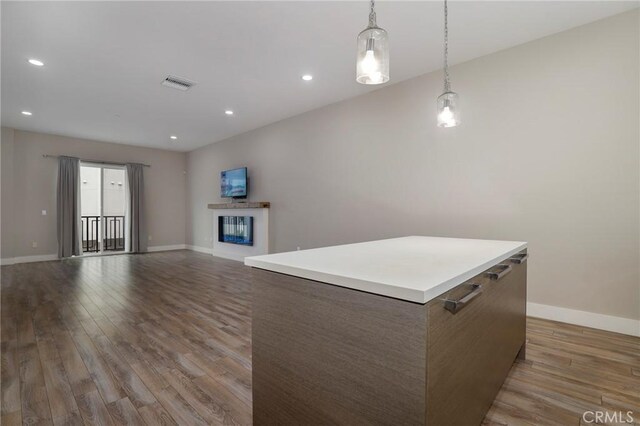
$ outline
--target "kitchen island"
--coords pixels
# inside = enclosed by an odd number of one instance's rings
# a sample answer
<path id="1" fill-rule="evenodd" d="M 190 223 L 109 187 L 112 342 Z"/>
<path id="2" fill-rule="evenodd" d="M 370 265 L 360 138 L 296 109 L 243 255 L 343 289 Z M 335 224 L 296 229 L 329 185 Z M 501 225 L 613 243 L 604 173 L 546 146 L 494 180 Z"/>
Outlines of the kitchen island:
<path id="1" fill-rule="evenodd" d="M 407 237 L 246 258 L 245 264 L 253 267 L 253 319 L 252 323 L 253 415 L 255 424 L 387 424 L 472 425 L 480 423 L 502 384 L 516 356 L 524 356 L 526 305 L 526 243 L 520 242 L 424 237 Z"/>

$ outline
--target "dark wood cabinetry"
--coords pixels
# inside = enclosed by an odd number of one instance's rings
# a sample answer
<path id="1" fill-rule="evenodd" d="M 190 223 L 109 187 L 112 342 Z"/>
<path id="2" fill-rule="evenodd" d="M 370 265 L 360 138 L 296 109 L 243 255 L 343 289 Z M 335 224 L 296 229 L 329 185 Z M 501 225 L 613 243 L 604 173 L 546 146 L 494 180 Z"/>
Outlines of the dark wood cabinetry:
<path id="1" fill-rule="evenodd" d="M 427 352 L 427 370 L 426 423 L 430 425 L 476 425 L 480 424 L 508 373 L 512 364 L 525 341 L 526 312 L 526 263 L 515 264 L 507 260 L 470 280 L 443 295 L 442 299 L 457 300 L 469 292 L 470 285 L 479 285 L 481 290 L 470 304 L 454 314 L 443 308 L 443 302 L 440 297 L 426 304 L 428 345 Z"/>
<path id="2" fill-rule="evenodd" d="M 489 269 L 425 304 L 415 303 L 255 268 L 253 272 L 254 285 L 252 338 L 253 350 L 253 411 L 255 424 L 382 424 L 477 425 L 481 422 L 525 341 L 526 293 L 526 263 L 508 259 Z"/>

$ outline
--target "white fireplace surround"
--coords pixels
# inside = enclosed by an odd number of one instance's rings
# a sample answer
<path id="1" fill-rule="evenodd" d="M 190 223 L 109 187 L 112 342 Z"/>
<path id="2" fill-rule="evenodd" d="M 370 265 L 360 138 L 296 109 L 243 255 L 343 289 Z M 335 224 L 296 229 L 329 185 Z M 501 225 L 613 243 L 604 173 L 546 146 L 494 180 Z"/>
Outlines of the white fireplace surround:
<path id="1" fill-rule="evenodd" d="M 244 261 L 245 257 L 265 254 L 269 254 L 269 211 L 268 204 L 265 202 L 266 206 L 241 208 L 218 205 L 210 205 L 209 208 L 213 210 L 212 220 L 213 238 L 213 245 L 212 254 L 215 256 L 238 261 Z M 220 216 L 249 216 L 253 217 L 253 245 L 251 246 L 220 242 L 218 221 Z"/>

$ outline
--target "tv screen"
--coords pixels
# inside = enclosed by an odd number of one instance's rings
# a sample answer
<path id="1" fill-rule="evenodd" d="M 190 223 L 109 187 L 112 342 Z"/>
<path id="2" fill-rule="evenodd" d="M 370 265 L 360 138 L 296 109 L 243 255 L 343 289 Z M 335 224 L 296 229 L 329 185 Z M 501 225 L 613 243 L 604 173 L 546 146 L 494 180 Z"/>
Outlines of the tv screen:
<path id="1" fill-rule="evenodd" d="M 221 198 L 243 198 L 247 196 L 247 167 L 228 170 L 221 172 Z"/>

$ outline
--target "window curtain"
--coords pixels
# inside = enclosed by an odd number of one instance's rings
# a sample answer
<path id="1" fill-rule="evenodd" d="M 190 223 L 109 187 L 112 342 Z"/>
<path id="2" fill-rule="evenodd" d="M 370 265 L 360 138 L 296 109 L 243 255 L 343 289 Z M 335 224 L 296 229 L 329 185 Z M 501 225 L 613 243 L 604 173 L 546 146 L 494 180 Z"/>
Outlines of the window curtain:
<path id="1" fill-rule="evenodd" d="M 59 161 L 57 188 L 57 222 L 58 258 L 65 258 L 82 254 L 82 231 L 80 205 L 80 175 L 79 158 L 60 156 Z"/>
<path id="2" fill-rule="evenodd" d="M 144 165 L 132 163 L 126 165 L 128 192 L 128 198 L 127 202 L 128 214 L 127 234 L 128 238 L 128 251 L 136 253 L 147 252 L 147 241 L 146 222 L 144 204 L 144 184 L 143 173 Z"/>

